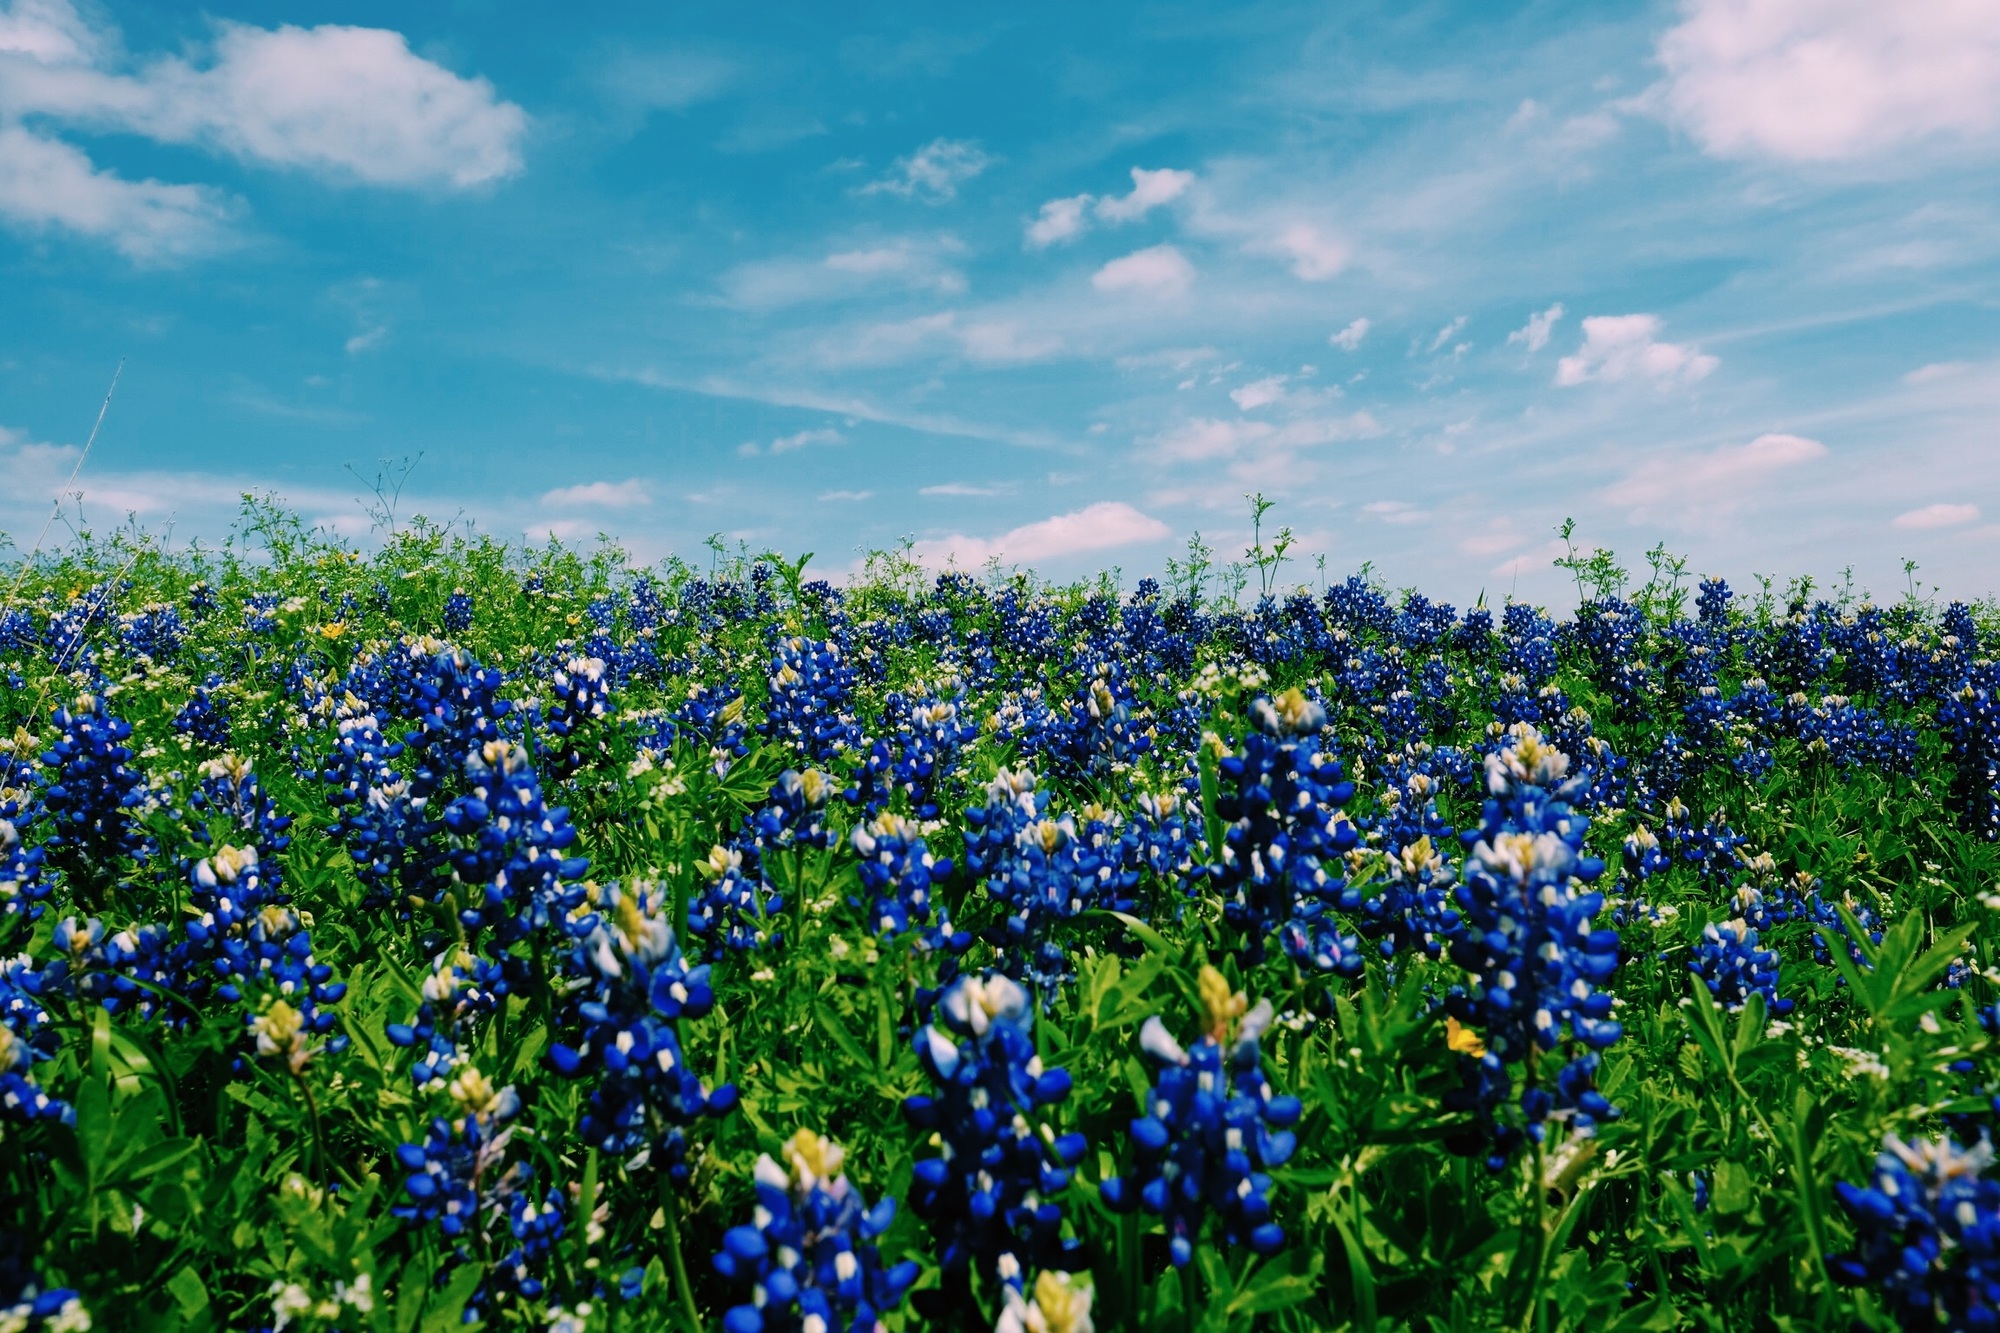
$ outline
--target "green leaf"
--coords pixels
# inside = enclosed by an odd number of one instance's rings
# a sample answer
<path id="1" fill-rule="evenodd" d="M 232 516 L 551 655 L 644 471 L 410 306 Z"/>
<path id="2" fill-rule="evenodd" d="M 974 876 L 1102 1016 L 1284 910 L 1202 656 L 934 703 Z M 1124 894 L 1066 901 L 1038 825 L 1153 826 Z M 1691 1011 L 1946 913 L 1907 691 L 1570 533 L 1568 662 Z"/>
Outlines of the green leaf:
<path id="1" fill-rule="evenodd" d="M 1355 1326 L 1357 1333 L 1374 1333 L 1377 1319 L 1377 1301 L 1372 1267 L 1364 1250 L 1346 1218 L 1340 1202 L 1336 1199 L 1330 1216 L 1341 1239 L 1347 1262 L 1356 1311 Z M 1282 1289 L 1283 1298 L 1279 1304 L 1254 1306 L 1258 1310 L 1274 1309 L 1310 1294 L 1312 1283 L 1308 1280 L 1301 1291 L 1289 1285 Z M 1252 1284 L 1251 1291 L 1261 1288 L 1267 1273 L 1260 1273 L 1258 1282 Z"/>
<path id="2" fill-rule="evenodd" d="M 209 1304 L 209 1297 L 200 1277 L 191 1266 L 182 1266 L 164 1284 L 167 1290 L 174 1298 L 183 1319 L 192 1320 L 206 1310 Z"/>
<path id="3" fill-rule="evenodd" d="M 452 1329 L 461 1327 L 465 1306 L 484 1275 L 482 1268 L 476 1263 L 464 1263 L 456 1270 L 425 1312 L 420 1328 L 420 1333 L 449 1333 Z"/>
<path id="4" fill-rule="evenodd" d="M 827 1006 L 815 1004 L 814 1008 L 815 1020 L 820 1027 L 846 1057 L 858 1068 L 871 1069 L 879 1067 Z"/>

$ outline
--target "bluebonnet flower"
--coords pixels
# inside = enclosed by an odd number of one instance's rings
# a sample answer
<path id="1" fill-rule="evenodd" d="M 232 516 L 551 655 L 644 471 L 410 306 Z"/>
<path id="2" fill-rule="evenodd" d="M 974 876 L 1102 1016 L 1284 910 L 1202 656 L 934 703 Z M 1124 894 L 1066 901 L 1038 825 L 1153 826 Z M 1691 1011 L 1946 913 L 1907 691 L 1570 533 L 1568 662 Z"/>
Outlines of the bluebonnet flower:
<path id="1" fill-rule="evenodd" d="M 411 1228 L 434 1226 L 450 1248 L 452 1266 L 471 1261 L 474 1253 L 501 1251 L 502 1257 L 487 1271 L 468 1302 L 468 1314 L 478 1318 L 497 1297 L 541 1298 L 545 1287 L 541 1277 L 554 1241 L 564 1233 L 564 1211 L 561 1193 L 552 1189 L 538 1198 L 532 1192 L 534 1169 L 527 1162 L 506 1162 L 520 1100 L 512 1087 L 496 1088 L 470 1064 L 456 1073 L 447 1087 L 458 1117 L 433 1117 L 422 1143 L 405 1143 L 396 1150 L 397 1163 L 404 1172 L 405 1202 L 393 1205 L 390 1212 Z"/>
<path id="2" fill-rule="evenodd" d="M 713 1262 L 717 1272 L 738 1288 L 752 1286 L 752 1301 L 729 1308 L 722 1321 L 726 1333 L 793 1333 L 814 1329 L 828 1333 L 875 1333 L 880 1316 L 898 1305 L 921 1271 L 913 1260 L 885 1267 L 874 1241 L 890 1227 L 896 1204 L 889 1198 L 870 1208 L 842 1172 L 844 1149 L 808 1130 L 799 1130 L 784 1144 L 782 1165 L 766 1153 L 755 1164 L 756 1213 L 754 1223 L 730 1228 Z"/>
<path id="3" fill-rule="evenodd" d="M 763 880 L 760 861 L 754 848 L 718 845 L 695 867 L 705 880 L 699 894 L 689 904 L 688 930 L 706 945 L 710 957 L 719 960 L 728 951 L 746 952 L 783 944 L 783 933 L 776 923 L 784 908 L 784 897 Z"/>
<path id="4" fill-rule="evenodd" d="M 1726 581 L 1719 577 L 1708 577 L 1701 580 L 1697 601 L 1697 611 L 1699 620 L 1703 626 L 1714 628 L 1726 627 L 1728 623 L 1729 605 L 1733 595 Z"/>
<path id="5" fill-rule="evenodd" d="M 45 843 L 49 864 L 60 869 L 76 889 L 90 898 L 116 880 L 121 859 L 141 852 L 144 840 L 132 813 L 146 801 L 145 780 L 127 765 L 132 758 L 130 724 L 109 712 L 101 695 L 86 694 L 70 708 L 57 708 L 52 716 L 58 736 L 41 761 L 48 771 L 40 797 L 52 825 Z"/>
<path id="6" fill-rule="evenodd" d="M 0 1328 L 13 1333 L 90 1333 L 92 1319 L 74 1288 L 45 1287 L 30 1262 L 32 1242 L 8 1233 L 0 1233 Z"/>
<path id="7" fill-rule="evenodd" d="M 67 1102 L 50 1097 L 30 1076 L 34 1065 L 55 1055 L 60 1045 L 58 1031 L 49 1024 L 49 1016 L 40 999 L 47 987 L 61 981 L 60 963 L 55 973 L 36 968 L 26 955 L 0 963 L 0 1122 L 53 1119 L 66 1124 L 73 1120 L 73 1110 Z"/>
<path id="8" fill-rule="evenodd" d="M 848 666 L 837 643 L 816 641 L 794 636 L 780 641 L 772 663 L 765 721 L 757 729 L 767 737 L 787 743 L 811 763 L 825 765 L 860 742 L 860 729 L 852 714 L 853 670 Z"/>
<path id="9" fill-rule="evenodd" d="M 978 737 L 979 728 L 960 711 L 965 692 L 961 685 L 948 697 L 927 698 L 913 704 L 898 693 L 891 693 L 884 702 L 885 721 L 895 726 L 892 734 L 872 740 L 854 783 L 844 795 L 848 801 L 861 805 L 865 815 L 875 815 L 901 794 L 908 813 L 920 820 L 937 819 L 942 788 L 952 772 L 960 751 Z"/>
<path id="10" fill-rule="evenodd" d="M 214 693 L 223 683 L 221 676 L 211 674 L 202 686 L 197 687 L 171 721 L 172 728 L 197 744 L 216 749 L 226 748 L 230 742 L 230 723 L 227 713 L 216 705 Z"/>
<path id="11" fill-rule="evenodd" d="M 409 1225 L 435 1225 L 447 1242 L 457 1242 L 479 1223 L 481 1212 L 498 1212 L 531 1175 L 533 1169 L 519 1163 L 501 1170 L 514 1130 L 505 1123 L 519 1112 L 519 1098 L 512 1086 L 495 1089 L 475 1067 L 467 1066 L 454 1077 L 449 1089 L 461 1115 L 455 1120 L 434 1116 L 422 1144 L 401 1144 L 395 1156 L 405 1173 L 406 1202 L 392 1207 L 392 1213 Z"/>
<path id="12" fill-rule="evenodd" d="M 160 662 L 170 661 L 178 652 L 187 632 L 177 609 L 169 605 L 154 603 L 135 613 L 119 616 L 120 633 L 129 652 Z"/>
<path id="13" fill-rule="evenodd" d="M 1021 1282 L 1028 1269 L 1076 1270 L 1083 1263 L 1080 1243 L 1062 1235 L 1062 1211 L 1053 1198 L 1064 1190 L 1087 1144 L 1080 1134 L 1056 1136 L 1044 1126 L 1043 1113 L 1066 1099 L 1073 1084 L 1066 1070 L 1043 1068 L 1032 1039 L 1033 1005 L 1027 992 L 1008 977 L 992 973 L 957 977 L 937 999 L 933 1019 L 914 1035 L 918 1057 L 937 1089 L 905 1100 L 904 1115 L 941 1153 L 917 1161 L 909 1198 L 913 1211 L 933 1228 L 945 1273 L 963 1275 L 976 1262 L 989 1281 Z"/>
<path id="14" fill-rule="evenodd" d="M 44 849 L 25 845 L 20 829 L 30 822 L 30 813 L 23 808 L 19 791 L 0 786 L 0 926 L 13 926 L 33 922 L 40 919 L 53 886 L 43 875 Z M 12 932 L 8 930 L 0 939 L 10 938 Z"/>
<path id="15" fill-rule="evenodd" d="M 579 729 L 606 715 L 611 691 L 604 659 L 595 656 L 571 658 L 549 678 L 555 698 L 540 711 L 537 721 L 553 742 L 542 742 L 539 751 L 554 777 L 567 776 L 581 766 L 584 759 L 576 741 Z"/>
<path id="16" fill-rule="evenodd" d="M 989 895 L 1006 910 L 1007 963 L 1040 990 L 1045 1006 L 1052 1004 L 1056 989 L 1072 970 L 1057 928 L 1088 910 L 1131 911 L 1138 872 L 1125 866 L 1121 847 L 1105 845 L 1102 823 L 1079 834 L 1074 815 L 1049 816 L 1047 794 L 1036 790 L 1033 774 L 1003 769 L 987 787 L 988 804 L 967 810 L 967 868 L 983 878 Z"/>
<path id="17" fill-rule="evenodd" d="M 65 962 L 70 980 L 80 997 L 98 1003 L 109 1012 L 130 1011 L 146 1019 L 158 1014 L 169 1002 L 167 996 L 176 980 L 171 939 L 167 927 L 149 922 L 109 932 L 101 920 L 67 918 L 56 925 L 51 942 Z"/>
<path id="18" fill-rule="evenodd" d="M 1271 1220 L 1269 1170 L 1287 1162 L 1296 1148 L 1295 1126 L 1303 1110 L 1298 1097 L 1274 1094 L 1260 1068 L 1259 1041 L 1274 1017 L 1268 1000 L 1252 1008 L 1215 968 L 1204 966 L 1198 982 L 1204 1011 L 1202 1033 L 1189 1050 L 1175 1040 L 1157 1016 L 1147 1019 L 1140 1034 L 1141 1049 L 1160 1068 L 1155 1085 L 1146 1095 L 1146 1114 L 1132 1121 L 1130 1131 L 1137 1159 L 1133 1174 L 1103 1181 L 1102 1198 L 1116 1212 L 1142 1207 L 1164 1220 L 1172 1265 L 1183 1268 L 1191 1259 L 1207 1216 L 1216 1216 L 1226 1245 L 1247 1244 L 1253 1252 L 1268 1256 L 1284 1246 L 1284 1230 Z"/>
<path id="19" fill-rule="evenodd" d="M 735 762 L 749 754 L 745 739 L 745 703 L 742 695 L 731 687 L 694 684 L 688 687 L 685 700 L 676 711 L 675 720 L 680 727 L 701 741 L 709 750 L 709 766 L 718 777 L 726 776 Z"/>
<path id="20" fill-rule="evenodd" d="M 1342 906 L 1355 915 L 1359 935 L 1375 940 L 1384 959 L 1415 952 L 1437 960 L 1460 919 L 1451 905 L 1455 874 L 1426 835 L 1381 856 L 1382 877 L 1378 892 L 1368 897 L 1355 887 L 1347 890 Z"/>
<path id="21" fill-rule="evenodd" d="M 501 998 L 512 989 L 506 962 L 480 957 L 462 946 L 449 947 L 436 957 L 422 987 L 419 1009 L 409 1024 L 386 1024 L 385 1034 L 393 1046 L 423 1048 L 410 1073 L 418 1088 L 427 1092 L 443 1091 L 455 1071 L 470 1060 L 471 1033 L 475 1023 L 497 1011 Z"/>
<path id="22" fill-rule="evenodd" d="M 462 633 L 471 627 L 474 615 L 474 603 L 472 597 L 462 589 L 457 589 L 445 599 L 439 621 L 445 633 L 452 634 Z"/>
<path id="23" fill-rule="evenodd" d="M 24 609 L 8 608 L 0 611 L 0 653 L 12 655 L 26 655 L 36 644 L 38 638 L 34 616 Z"/>
<path id="24" fill-rule="evenodd" d="M 1610 1016 L 1613 998 L 1602 989 L 1618 966 L 1618 936 L 1612 930 L 1594 929 L 1591 920 L 1603 907 L 1604 895 L 1590 886 L 1603 874 L 1604 863 L 1582 850 L 1589 822 L 1568 805 L 1581 780 L 1569 775 L 1569 756 L 1546 745 L 1533 727 L 1517 723 L 1508 747 L 1487 757 L 1488 795 L 1481 828 L 1460 834 L 1470 851 L 1455 894 L 1462 918 L 1451 940 L 1451 959 L 1471 974 L 1472 989 L 1449 995 L 1445 1009 L 1453 1022 L 1471 1025 L 1458 1043 L 1465 1089 L 1451 1101 L 1455 1109 L 1473 1109 L 1494 1142 L 1493 1162 L 1502 1163 L 1520 1136 L 1490 1117 L 1508 1089 L 1507 1064 L 1555 1050 L 1565 1029 L 1587 1049 L 1584 1069 L 1594 1068 L 1594 1053 L 1617 1039 L 1623 1029 Z M 1566 1102 L 1574 1102 L 1571 1129 L 1585 1134 L 1612 1109 L 1572 1073 L 1553 1079 Z M 1540 1140 L 1544 1121 L 1560 1107 L 1546 1089 L 1532 1084 L 1521 1103 L 1530 1134 Z"/>
<path id="25" fill-rule="evenodd" d="M 857 869 L 863 888 L 870 896 L 865 908 L 870 928 L 880 936 L 896 935 L 920 928 L 933 946 L 954 939 L 946 906 L 932 899 L 933 883 L 948 878 L 954 869 L 950 858 L 933 858 L 917 824 L 901 815 L 884 813 L 853 830 L 850 840 L 859 858 Z M 937 926 L 930 927 L 935 909 Z"/>
<path id="26" fill-rule="evenodd" d="M 1995 1152 L 1986 1139 L 1964 1149 L 1948 1137 L 1929 1142 L 1907 1142 L 1889 1134 L 1876 1161 L 1873 1182 L 1861 1187 L 1842 1180 L 1835 1185 L 1836 1198 L 1856 1230 L 1854 1248 L 1827 1261 L 1834 1279 L 1848 1286 L 1875 1286 L 1902 1328 L 1988 1330 L 2000 1327 L 2000 1183 L 1984 1176 Z"/>
<path id="27" fill-rule="evenodd" d="M 1988 841 L 2000 840 L 2000 664 L 1986 662 L 1959 682 L 1939 704 L 1938 723 L 1953 765 L 1949 801 L 1966 830 Z"/>
<path id="28" fill-rule="evenodd" d="M 429 807 L 429 800 L 394 763 L 404 752 L 404 745 L 385 736 L 375 713 L 351 691 L 335 709 L 337 732 L 333 750 L 320 776 L 335 817 L 329 832 L 345 846 L 365 889 L 363 907 L 373 910 L 392 905 L 404 909 L 431 901 L 441 888 L 448 855 L 437 837 L 443 827 Z"/>
<path id="29" fill-rule="evenodd" d="M 1793 1001 L 1778 997 L 1779 959 L 1775 951 L 1760 948 L 1758 930 L 1739 917 L 1723 923 L 1707 923 L 1689 964 L 1689 970 L 1701 978 L 1713 997 L 1732 1011 L 1739 1010 L 1752 993 L 1761 994 L 1771 1014 L 1783 1016 L 1794 1007 Z"/>
<path id="30" fill-rule="evenodd" d="M 466 927 L 492 929 L 502 942 L 525 936 L 562 918 L 576 903 L 579 891 L 575 883 L 588 867 L 587 859 L 564 855 L 577 839 L 565 807 L 548 807 L 542 796 L 539 780 L 522 746 L 494 739 L 465 758 L 465 772 L 472 789 L 443 813 L 444 827 L 467 842 L 450 856 L 454 881 L 470 888 L 474 898 L 460 907 L 460 919 Z"/>
<path id="31" fill-rule="evenodd" d="M 1106 660 L 1092 663 L 1065 716 L 1054 720 L 1037 738 L 1035 752 L 1045 755 L 1064 774 L 1078 780 L 1105 779 L 1128 770 L 1135 761 L 1153 748 L 1155 734 L 1138 703 L 1119 662 Z"/>
<path id="32" fill-rule="evenodd" d="M 562 1192 L 550 1187 L 538 1201 L 525 1189 L 516 1189 L 507 1199 L 507 1239 L 513 1244 L 495 1264 L 482 1287 L 468 1303 L 468 1312 L 477 1314 L 492 1296 L 515 1297 L 536 1302 L 545 1294 L 544 1274 L 553 1245 L 565 1234 L 565 1208 Z"/>
<path id="33" fill-rule="evenodd" d="M 276 615 L 280 600 L 276 594 L 250 594 L 244 601 L 244 630 L 254 636 L 267 636 L 275 633 L 278 626 Z"/>
<path id="34" fill-rule="evenodd" d="M 753 850 L 760 857 L 769 853 L 803 849 L 827 850 L 834 837 L 824 826 L 824 813 L 833 789 L 830 779 L 818 769 L 784 771 L 770 789 L 765 804 L 747 817 L 736 845 Z"/>
<path id="35" fill-rule="evenodd" d="M 1358 936 L 1343 933 L 1326 910 L 1341 901 L 1346 884 L 1338 877 L 1341 857 L 1358 843 L 1358 830 L 1341 809 L 1354 795 L 1339 762 L 1319 755 L 1319 731 L 1325 720 L 1324 707 L 1294 688 L 1275 698 L 1258 698 L 1249 709 L 1253 730 L 1244 737 L 1242 752 L 1218 761 L 1224 789 L 1215 806 L 1228 825 L 1220 860 L 1206 872 L 1223 898 L 1224 921 L 1239 934 L 1246 962 L 1260 960 L 1267 936 L 1276 931 L 1285 951 L 1296 963 L 1345 976 L 1357 976 L 1363 967 Z"/>
<path id="36" fill-rule="evenodd" d="M 1198 891 L 1195 863 L 1199 849 L 1187 820 L 1187 803 L 1178 792 L 1141 792 L 1133 798 L 1133 808 L 1129 823 L 1127 864 L 1152 874 L 1160 883 L 1190 895 Z"/>
<path id="37" fill-rule="evenodd" d="M 672 898 L 657 888 L 611 884 L 599 887 L 570 925 L 576 942 L 566 971 L 581 985 L 573 1002 L 581 1040 L 553 1044 L 548 1057 L 557 1071 L 572 1078 L 600 1072 L 579 1129 L 586 1144 L 626 1158 L 629 1170 L 648 1166 L 678 1181 L 687 1178 L 685 1127 L 703 1117 L 720 1117 L 734 1107 L 737 1097 L 733 1085 L 707 1091 L 686 1060 L 675 1025 L 680 1018 L 706 1015 L 714 1003 L 707 966 L 689 967 L 681 955 L 669 922 Z"/>

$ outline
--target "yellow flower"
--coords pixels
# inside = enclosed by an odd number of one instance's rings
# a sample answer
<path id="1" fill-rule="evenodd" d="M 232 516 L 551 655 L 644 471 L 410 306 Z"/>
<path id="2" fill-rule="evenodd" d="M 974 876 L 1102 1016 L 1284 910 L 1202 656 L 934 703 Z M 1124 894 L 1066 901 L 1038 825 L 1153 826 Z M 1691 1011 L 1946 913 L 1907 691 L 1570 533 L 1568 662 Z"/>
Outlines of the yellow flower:
<path id="1" fill-rule="evenodd" d="M 1205 965 L 1199 974 L 1198 987 L 1209 1032 L 1218 1041 L 1228 1041 L 1232 1027 L 1249 1009 L 1247 998 L 1241 991 L 1233 991 L 1224 975 L 1214 967 Z"/>
<path id="2" fill-rule="evenodd" d="M 319 631 L 322 637 L 330 641 L 337 640 L 347 632 L 347 625 L 339 620 L 321 625 Z"/>
<path id="3" fill-rule="evenodd" d="M 1484 1043 L 1475 1031 L 1461 1024 L 1454 1018 L 1447 1016 L 1447 1045 L 1450 1050 L 1458 1053 L 1470 1055 L 1476 1058 L 1483 1057 L 1486 1052 Z"/>

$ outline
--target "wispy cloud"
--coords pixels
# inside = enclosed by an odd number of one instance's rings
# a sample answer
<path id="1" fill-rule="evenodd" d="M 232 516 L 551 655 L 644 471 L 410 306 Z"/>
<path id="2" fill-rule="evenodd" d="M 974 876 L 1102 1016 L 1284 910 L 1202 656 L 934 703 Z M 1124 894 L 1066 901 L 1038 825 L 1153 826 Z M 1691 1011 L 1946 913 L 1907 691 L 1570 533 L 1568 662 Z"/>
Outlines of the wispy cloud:
<path id="1" fill-rule="evenodd" d="M 1583 319 L 1584 341 L 1576 353 L 1559 360 L 1555 382 L 1561 386 L 1639 379 L 1665 385 L 1688 384 L 1706 377 L 1719 365 L 1719 359 L 1690 345 L 1667 343 L 1656 338 L 1663 325 L 1659 317 L 1650 313 L 1618 316 L 1594 316 Z"/>
<path id="2" fill-rule="evenodd" d="M 1027 524 L 992 538 L 958 535 L 916 542 L 913 553 L 927 564 L 977 567 L 994 558 L 1010 564 L 1030 565 L 1066 557 L 1162 540 L 1172 535 L 1170 527 L 1124 502 L 1103 500 L 1076 511 Z"/>
<path id="3" fill-rule="evenodd" d="M 740 445 L 737 452 L 740 456 L 782 455 L 810 447 L 845 443 L 845 438 L 840 431 L 830 428 L 812 428 L 775 438 L 769 442 L 747 441 Z"/>
<path id="4" fill-rule="evenodd" d="M 1024 235 L 1028 247 L 1037 249 L 1076 238 L 1089 228 L 1092 219 L 1115 225 L 1136 221 L 1185 194 L 1195 179 L 1192 172 L 1173 169 L 1152 170 L 1135 167 L 1131 169 L 1132 190 L 1123 195 L 1098 197 L 1087 193 L 1046 201 Z"/>
<path id="5" fill-rule="evenodd" d="M 1822 442 L 1792 434 L 1766 433 L 1741 446 L 1726 446 L 1704 453 L 1679 452 L 1651 457 L 1601 493 L 1604 502 L 1643 515 L 1673 512 L 1692 520 L 1732 512 L 1754 498 L 1759 488 L 1800 467 L 1823 459 L 1828 451 Z"/>
<path id="6" fill-rule="evenodd" d="M 1531 354 L 1541 351 L 1550 340 L 1554 326 L 1564 315 L 1564 306 L 1559 301 L 1544 310 L 1530 315 L 1525 326 L 1510 333 L 1506 344 L 1523 346 Z"/>
<path id="7" fill-rule="evenodd" d="M 542 495 L 541 504 L 551 508 L 594 507 L 621 510 L 645 506 L 651 503 L 651 496 L 645 483 L 635 477 L 619 482 L 601 481 L 579 484 L 551 490 Z"/>
<path id="8" fill-rule="evenodd" d="M 1329 344 L 1342 350 L 1351 352 L 1358 349 L 1372 327 L 1372 322 L 1364 317 L 1358 317 L 1328 338 Z"/>
<path id="9" fill-rule="evenodd" d="M 1194 280 L 1195 270 L 1179 249 L 1168 243 L 1137 251 L 1104 264 L 1092 277 L 1092 284 L 1099 292 L 1160 297 L 1177 296 L 1185 292 Z"/>
<path id="10" fill-rule="evenodd" d="M 1928 530 L 1963 526 L 1979 519 L 1981 512 L 1976 504 L 1939 502 L 1899 514 L 1893 521 L 1893 527 L 1905 530 Z"/>
<path id="11" fill-rule="evenodd" d="M 822 502 L 855 502 L 864 501 L 873 497 L 875 492 L 867 490 L 831 490 L 820 493 L 816 498 Z"/>
<path id="12" fill-rule="evenodd" d="M 910 156 L 898 159 L 889 173 L 862 188 L 863 195 L 881 193 L 932 203 L 942 203 L 955 198 L 959 186 L 981 174 L 992 161 L 974 142 L 939 138 L 923 146 Z"/>
<path id="13" fill-rule="evenodd" d="M 945 497 L 992 497 L 1013 493 L 1013 486 L 991 485 L 979 485 L 967 483 L 952 482 L 933 485 L 920 488 L 919 494 L 924 496 Z"/>

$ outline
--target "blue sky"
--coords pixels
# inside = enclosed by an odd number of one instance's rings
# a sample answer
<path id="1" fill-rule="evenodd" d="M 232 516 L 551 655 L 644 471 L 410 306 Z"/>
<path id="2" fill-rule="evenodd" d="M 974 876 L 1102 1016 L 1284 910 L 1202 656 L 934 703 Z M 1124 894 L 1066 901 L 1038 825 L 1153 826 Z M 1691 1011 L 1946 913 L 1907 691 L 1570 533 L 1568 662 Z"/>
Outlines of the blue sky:
<path id="1" fill-rule="evenodd" d="M 310 517 L 367 540 L 354 470 L 422 451 L 404 505 L 510 537 L 617 535 L 644 558 L 697 553 L 707 533 L 804 552 L 832 573 L 907 536 L 927 561 L 1156 573 L 1195 530 L 1228 557 L 1248 540 L 1243 493 L 1262 490 L 1298 536 L 1300 578 L 1359 567 L 1451 599 L 1560 596 L 1550 542 L 1563 517 L 1634 564 L 1656 540 L 1735 581 L 1807 573 L 1899 593 L 1905 557 L 1950 594 L 1992 593 L 2000 536 L 2000 197 L 2000 4 L 1993 0 L 1691 0 L 1678 4 L 1022 5 L 958 16 L 934 6 L 625 6 L 212 4 L 0 0 L 0 528 L 30 546 L 123 357 L 119 395 L 77 480 L 85 522 L 214 538 L 245 488 L 275 490 Z"/>

